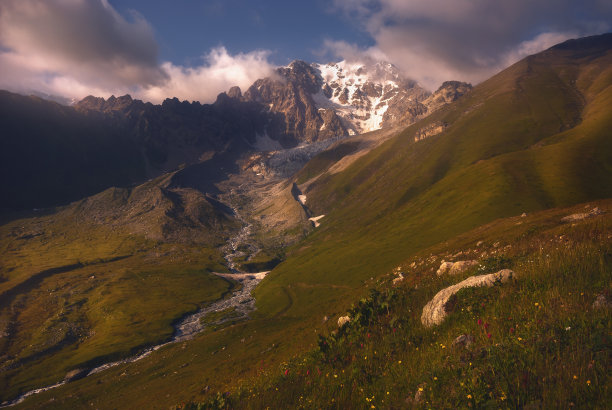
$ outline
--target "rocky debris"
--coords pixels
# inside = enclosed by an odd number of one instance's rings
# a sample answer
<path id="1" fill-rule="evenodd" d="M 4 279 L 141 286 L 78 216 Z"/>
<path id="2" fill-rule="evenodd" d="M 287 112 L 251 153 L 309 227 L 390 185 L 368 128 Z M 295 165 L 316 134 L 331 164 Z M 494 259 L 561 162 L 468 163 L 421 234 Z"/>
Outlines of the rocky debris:
<path id="1" fill-rule="evenodd" d="M 447 273 L 451 275 L 456 275 L 465 271 L 473 266 L 478 265 L 478 262 L 474 260 L 463 260 L 465 261 L 450 262 L 442 261 L 440 266 L 436 273 L 439 277 L 444 274 Z"/>
<path id="2" fill-rule="evenodd" d="M 586 213 L 577 213 L 566 216 L 561 219 L 564 222 L 574 222 L 582 220 L 599 215 L 603 213 L 598 207 L 594 207 L 590 212 Z"/>
<path id="3" fill-rule="evenodd" d="M 429 327 L 442 323 L 447 315 L 447 305 L 453 296 L 461 289 L 471 287 L 491 287 L 497 282 L 505 283 L 512 279 L 515 275 L 513 271 L 508 269 L 504 269 L 494 273 L 470 277 L 456 284 L 446 288 L 437 293 L 432 300 L 425 305 L 422 312 L 421 321 L 424 326 Z"/>
<path id="4" fill-rule="evenodd" d="M 395 286 L 397 285 L 404 280 L 404 277 L 402 273 L 400 272 L 399 272 L 396 278 L 394 278 L 392 282 L 393 286 Z"/>
<path id="5" fill-rule="evenodd" d="M 88 375 L 89 371 L 89 369 L 79 368 L 68 372 L 65 376 L 64 379 L 65 382 L 69 382 L 77 380 L 83 378 Z"/>
<path id="6" fill-rule="evenodd" d="M 521 215 L 522 218 L 526 217 L 527 215 L 524 211 Z"/>
<path id="7" fill-rule="evenodd" d="M 606 296 L 604 293 L 598 295 L 592 305 L 593 310 L 594 309 L 608 309 L 608 310 L 612 308 L 612 303 Z"/>
<path id="8" fill-rule="evenodd" d="M 341 316 L 340 318 L 339 316 L 337 323 L 339 328 L 344 326 L 345 324 L 350 322 L 350 317 L 348 316 Z"/>
<path id="9" fill-rule="evenodd" d="M 470 346 L 474 341 L 474 337 L 472 335 L 468 334 L 462 334 L 455 339 L 452 344 L 454 346 L 464 347 L 466 348 Z"/>

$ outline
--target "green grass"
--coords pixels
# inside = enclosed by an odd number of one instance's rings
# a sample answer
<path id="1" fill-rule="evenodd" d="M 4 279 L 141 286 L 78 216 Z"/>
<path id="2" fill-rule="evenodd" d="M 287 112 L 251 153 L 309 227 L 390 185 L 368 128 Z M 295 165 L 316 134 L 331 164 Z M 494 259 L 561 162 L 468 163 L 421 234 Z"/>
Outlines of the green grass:
<path id="1" fill-rule="evenodd" d="M 517 226 L 515 218 L 502 220 L 453 239 L 452 243 L 405 262 L 401 267 L 407 278 L 399 287 L 392 287 L 389 277 L 349 310 L 352 321 L 342 328 L 334 330 L 333 316 L 329 334 L 319 339 L 319 347 L 289 360 L 242 384 L 225 395 L 214 395 L 206 402 L 177 406 L 181 408 L 321 408 L 389 408 L 406 407 L 459 408 L 474 407 L 515 408 L 529 405 L 547 408 L 605 408 L 612 394 L 607 364 L 611 358 L 610 311 L 592 308 L 593 301 L 601 294 L 611 297 L 610 279 L 612 275 L 612 220 L 608 215 L 575 225 L 559 224 L 559 213 L 541 213 Z M 421 309 L 437 291 L 468 276 L 511 266 L 519 278 L 511 283 L 490 288 L 465 289 L 458 293 L 456 305 L 443 324 L 433 329 L 425 329 L 420 322 Z M 461 251 L 473 254 L 475 241 L 486 241 L 476 252 L 487 254 L 480 266 L 458 277 L 436 277 L 431 270 L 442 259 Z M 452 345 L 460 334 L 471 334 L 475 341 L 467 348 Z M 493 242 L 502 232 L 506 235 L 501 246 L 493 247 Z M 414 399 L 420 388 L 419 401 Z"/>
<path id="2" fill-rule="evenodd" d="M 139 349 L 170 339 L 175 320 L 205 304 L 218 299 L 231 290 L 233 285 L 209 272 L 223 270 L 222 256 L 215 248 L 215 244 L 182 243 L 154 240 L 144 235 L 156 225 L 146 220 L 158 218 L 155 214 L 139 213 L 138 223 L 131 226 L 114 224 L 108 220 L 100 222 L 94 218 L 110 218 L 107 213 L 92 209 L 86 200 L 48 215 L 13 221 L 0 227 L 0 247 L 3 256 L 0 265 L 0 329 L 10 336 L 0 338 L 1 373 L 0 380 L 0 401 L 14 397 L 19 393 L 60 381 L 68 371 L 76 368 L 89 367 L 136 353 Z M 105 191 L 96 203 L 99 207 L 111 191 Z M 142 234 L 130 232 L 131 229 L 141 230 Z"/>
<path id="3" fill-rule="evenodd" d="M 468 96 L 399 134 L 334 176 L 322 174 L 306 193 L 313 213 L 327 215 L 305 240 L 286 251 L 286 260 L 273 270 L 256 290 L 257 308 L 250 320 L 199 335 L 194 340 L 158 350 L 142 361 L 114 368 L 27 399 L 23 407 L 39 408 L 100 407 L 164 408 L 182 401 L 203 402 L 221 392 L 232 391 L 229 398 L 237 406 L 245 405 L 249 388 L 259 395 L 250 406 L 346 407 L 380 405 L 407 406 L 420 386 L 432 407 L 474 406 L 506 396 L 505 402 L 549 401 L 555 395 L 563 405 L 583 394 L 590 406 L 606 402 L 609 383 L 595 363 L 590 369 L 585 357 L 601 343 L 585 338 L 587 331 L 601 336 L 601 314 L 588 310 L 597 292 L 609 292 L 609 216 L 605 215 L 575 227 L 559 223 L 562 216 L 584 210 L 586 200 L 610 212 L 611 187 L 610 106 L 612 95 L 610 54 L 571 56 L 556 52 L 525 60 L 478 86 Z M 460 331 L 481 331 L 463 305 L 441 328 L 427 332 L 419 325 L 420 309 L 438 290 L 462 278 L 432 277 L 440 261 L 461 251 L 474 250 L 478 241 L 485 241 L 483 248 L 471 253 L 492 269 L 509 263 L 525 276 L 517 282 L 486 294 L 465 295 L 466 302 L 481 297 L 491 301 L 478 311 L 490 324 L 496 347 L 478 333 L 476 362 L 478 375 L 446 353 Z M 584 384 L 573 391 L 565 379 L 549 384 L 526 377 L 535 388 L 524 397 L 509 389 L 519 373 L 503 354 L 519 352 L 500 321 L 516 300 L 522 302 L 512 321 L 513 327 L 541 312 L 554 312 L 558 293 L 569 311 L 546 318 L 543 334 L 527 328 L 532 343 L 522 359 L 524 363 L 552 363 L 555 356 L 544 349 L 567 318 L 578 317 L 576 338 L 553 353 L 567 358 L 568 370 L 553 367 L 556 373 L 589 379 L 596 392 L 589 396 Z M 371 316 L 372 321 L 339 337 L 329 357 L 323 357 L 316 348 L 319 335 L 333 331 L 337 319 L 375 288 L 385 297 L 363 305 L 387 307 Z M 202 267 L 217 263 L 212 254 L 205 264 L 198 259 L 197 243 L 164 243 L 160 250 L 169 265 L 190 259 Z M 450 125 L 443 133 L 414 144 L 414 131 L 432 121 L 443 121 Z M 408 275 L 402 289 L 390 291 L 383 276 L 401 264 Z M 74 243 L 86 262 L 102 257 L 88 252 L 105 241 Z M 573 242 L 566 255 L 555 253 L 554 236 L 567 235 Z M 317 383 L 303 377 L 303 361 L 322 370 Z M 471 380 L 454 390 L 448 371 Z M 3 272 L 10 282 L 26 279 L 17 270 Z M 346 340 L 361 341 L 354 360 Z M 139 248 L 130 241 L 115 243 L 114 249 Z M 507 371 L 507 386 L 491 377 Z M 552 377 L 554 372 L 534 366 L 539 376 Z M 311 168 L 312 176 L 328 166 L 325 161 Z M 545 250 L 559 259 L 556 266 L 540 252 Z M 431 383 L 442 380 L 448 381 L 439 390 Z M 539 278 L 562 277 L 564 281 L 544 281 Z M 590 350 L 576 350 L 582 341 Z M 610 361 L 599 355 L 588 360 Z M 27 265 L 34 257 L 14 263 Z M 575 269 L 577 281 L 567 280 Z M 538 261 L 530 271 L 529 259 Z M 544 306 L 534 311 L 535 301 Z M 67 233 L 66 242 L 77 236 Z M 67 265 L 49 262 L 48 267 Z"/>
<path id="4" fill-rule="evenodd" d="M 610 137 L 612 119 L 607 108 L 612 102 L 612 87 L 601 85 L 601 79 L 609 79 L 611 53 L 595 58 L 584 58 L 579 64 L 563 55 L 537 56 L 524 60 L 478 86 L 458 102 L 414 125 L 355 162 L 343 172 L 334 175 L 322 174 L 305 193 L 313 213 L 326 215 L 321 226 L 304 241 L 287 252 L 287 259 L 276 268 L 255 292 L 261 313 L 272 315 L 282 312 L 301 317 L 324 314 L 322 306 L 334 306 L 341 297 L 337 291 L 313 296 L 317 302 L 313 307 L 304 287 L 288 289 L 293 283 L 300 282 L 312 286 L 345 286 L 353 290 L 346 293 L 354 298 L 367 279 L 389 269 L 409 255 L 495 219 L 612 196 L 612 143 Z M 414 143 L 414 131 L 433 121 L 440 121 L 450 124 L 445 133 Z M 592 83 L 599 84 L 596 91 L 583 80 L 587 75 Z M 288 304 L 286 293 L 291 293 L 294 303 Z"/>

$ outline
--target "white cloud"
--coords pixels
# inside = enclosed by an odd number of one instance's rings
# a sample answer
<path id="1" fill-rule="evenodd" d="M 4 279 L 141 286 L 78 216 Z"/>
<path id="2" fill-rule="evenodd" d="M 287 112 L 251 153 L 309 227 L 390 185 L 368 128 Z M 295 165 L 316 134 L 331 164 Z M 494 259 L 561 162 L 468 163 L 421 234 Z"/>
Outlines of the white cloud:
<path id="1" fill-rule="evenodd" d="M 375 42 L 374 46 L 362 51 L 368 55 L 374 48 L 408 75 L 428 88 L 434 89 L 443 81 L 453 79 L 477 83 L 526 55 L 538 52 L 568 38 L 601 33 L 611 28 L 612 8 L 600 0 L 524 0 L 502 1 L 479 0 L 368 0 L 335 0 L 336 8 L 352 19 L 371 35 Z"/>
<path id="2" fill-rule="evenodd" d="M 168 81 L 161 85 L 148 88 L 137 93 L 147 100 L 158 103 L 169 96 L 174 96 L 182 100 L 195 100 L 203 102 L 213 102 L 218 94 L 237 84 L 243 91 L 256 80 L 271 75 L 274 69 L 273 65 L 268 62 L 269 51 L 263 50 L 258 50 L 247 53 L 241 53 L 231 56 L 224 47 L 219 47 L 212 50 L 204 58 L 204 64 L 196 67 L 184 67 L 175 65 L 169 62 L 163 63 L 162 67 L 169 77 Z"/>
<path id="3" fill-rule="evenodd" d="M 136 97 L 154 102 L 173 97 L 204 102 L 213 102 L 217 94 L 236 84 L 245 88 L 258 78 L 271 74 L 274 67 L 267 61 L 270 52 L 259 50 L 231 55 L 223 47 L 215 48 L 203 57 L 203 63 L 195 67 L 185 67 L 158 61 L 158 48 L 151 25 L 141 16 L 134 11 L 128 20 L 122 16 L 105 0 L 0 0 L 0 88 L 23 93 L 38 92 L 78 99 L 90 94 L 105 97 L 129 93 Z"/>

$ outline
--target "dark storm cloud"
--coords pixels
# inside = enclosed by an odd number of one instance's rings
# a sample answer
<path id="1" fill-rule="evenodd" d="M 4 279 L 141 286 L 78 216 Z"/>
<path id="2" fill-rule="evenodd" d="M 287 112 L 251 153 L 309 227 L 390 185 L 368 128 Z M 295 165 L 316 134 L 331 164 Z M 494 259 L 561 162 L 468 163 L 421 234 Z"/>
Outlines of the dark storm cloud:
<path id="1" fill-rule="evenodd" d="M 537 52 L 567 38 L 599 33 L 609 30 L 612 17 L 612 2 L 599 0 L 517 0 L 509 1 L 475 0 L 336 0 L 336 7 L 360 24 L 376 41 L 376 49 L 414 78 L 432 89 L 446 79 L 457 79 L 478 82 L 528 54 Z"/>
<path id="2" fill-rule="evenodd" d="M 78 81 L 92 83 L 99 87 L 112 87 L 159 84 L 166 78 L 165 73 L 159 68 L 157 58 L 157 46 L 151 26 L 138 14 L 133 13 L 129 21 L 122 17 L 104 0 L 3 0 L 0 4 L 0 43 L 7 52 L 3 53 L 3 59 L 16 66 L 23 65 L 25 70 L 46 71 L 51 74 L 69 72 Z"/>

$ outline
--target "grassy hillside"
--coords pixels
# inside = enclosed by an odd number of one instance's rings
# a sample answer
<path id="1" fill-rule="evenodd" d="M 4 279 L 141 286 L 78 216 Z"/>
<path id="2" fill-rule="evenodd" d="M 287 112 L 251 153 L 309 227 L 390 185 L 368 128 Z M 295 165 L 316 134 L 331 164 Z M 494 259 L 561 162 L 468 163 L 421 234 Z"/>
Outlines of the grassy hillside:
<path id="1" fill-rule="evenodd" d="M 255 291 L 257 310 L 248 321 L 201 334 L 189 342 L 168 346 L 135 363 L 117 367 L 30 398 L 21 406 L 32 408 L 70 408 L 88 406 L 104 408 L 164 408 L 183 401 L 203 402 L 212 397 L 246 407 L 303 407 L 408 406 L 421 387 L 424 406 L 449 407 L 484 405 L 515 407 L 537 402 L 565 407 L 582 395 L 587 407 L 607 402 L 609 381 L 601 364 L 609 362 L 609 342 L 604 337 L 610 324 L 604 313 L 590 308 L 600 292 L 609 296 L 610 258 L 609 199 L 612 195 L 611 103 L 612 95 L 612 35 L 570 42 L 524 60 L 474 88 L 470 94 L 392 138 L 338 172 L 331 174 L 324 169 L 355 148 L 347 145 L 315 159 L 296 179 L 302 186 L 314 215 L 325 214 L 320 227 L 286 253 L 286 260 L 275 268 Z M 477 258 L 485 271 L 510 266 L 519 273 L 519 280 L 507 287 L 465 295 L 450 319 L 438 329 L 426 330 L 419 324 L 420 309 L 437 291 L 461 278 L 436 277 L 433 272 L 441 260 L 461 252 Z M 137 237 L 177 250 L 176 256 L 165 253 L 159 269 L 189 260 L 206 267 L 219 259 L 184 243 L 154 239 L 145 228 L 120 245 L 129 247 Z M 368 321 L 330 336 L 338 317 L 358 303 L 370 310 Z M 560 222 L 563 216 L 584 210 L 586 201 L 608 213 L 573 225 Z M 476 336 L 474 351 L 445 355 L 457 335 L 468 332 Z M 390 289 L 385 276 L 400 264 L 408 277 L 400 289 Z M 433 124 L 442 124 L 445 131 L 415 143 L 418 131 Z M 32 383 L 25 372 L 8 383 L 8 396 Z M 159 309 L 177 316 L 183 308 L 172 305 L 169 294 L 151 294 L 165 300 Z M 175 202 L 162 192 L 145 196 L 161 203 Z M 138 211 L 120 225 L 140 227 Z M 491 340 L 476 322 L 479 317 L 490 323 Z M 193 285 L 190 290 L 206 301 L 209 296 Z M 577 331 L 567 339 L 560 339 L 567 326 Z M 168 213 L 144 212 L 153 220 Z M 133 253 L 142 259 L 156 248 Z M 332 346 L 316 350 L 318 340 Z M 153 329 L 168 323 L 151 320 Z M 229 397 L 216 396 L 216 392 L 232 391 Z M 123 255 L 118 243 L 111 255 Z M 77 238 L 76 227 L 65 238 Z M 316 372 L 318 381 L 303 378 Z M 511 336 L 509 326 L 523 333 Z M 128 334 L 125 345 L 135 346 Z M 517 337 L 530 341 L 525 347 Z M 101 225 L 113 230 L 107 220 Z"/>
<path id="2" fill-rule="evenodd" d="M 259 377 L 243 381 L 225 394 L 219 393 L 207 401 L 176 406 L 181 409 L 218 408 L 529 408 L 606 408 L 612 397 L 612 388 L 608 368 L 612 351 L 610 335 L 612 298 L 612 219 L 609 214 L 612 200 L 583 206 L 539 212 L 528 216 L 501 219 L 451 239 L 445 244 L 432 247 L 402 262 L 397 268 L 404 272 L 406 279 L 393 286 L 393 273 L 380 278 L 367 297 L 355 302 L 347 312 L 352 321 L 338 329 L 335 316 L 331 318 L 328 333 L 318 339 L 318 347 L 262 372 Z M 444 322 L 435 328 L 426 328 L 420 323 L 423 306 L 439 291 L 470 276 L 492 272 L 510 267 L 515 273 L 515 280 L 489 288 L 467 288 L 458 293 Z M 443 260 L 455 260 L 477 258 L 480 264 L 458 275 L 435 276 L 434 272 Z M 606 214 L 571 223 L 562 222 L 562 218 L 573 212 L 588 212 L 597 204 Z M 454 342 L 462 335 L 472 340 L 468 345 Z"/>
<path id="3" fill-rule="evenodd" d="M 288 258 L 261 284 L 256 293 L 262 315 L 285 311 L 287 315 L 308 316 L 338 302 L 338 292 L 332 290 L 335 285 L 356 289 L 377 272 L 387 271 L 407 255 L 498 218 L 612 196 L 612 117 L 609 110 L 612 99 L 612 36 L 608 35 L 595 39 L 585 39 L 571 47 L 555 48 L 522 61 L 476 87 L 459 101 L 416 124 L 354 163 L 341 173 L 319 176 L 306 190 L 309 205 L 315 214 L 325 214 L 321 226 L 305 241 L 288 253 Z M 418 130 L 436 121 L 448 125 L 441 134 L 416 142 L 413 137 Z M 326 287 L 326 291 L 314 293 L 307 289 L 314 285 Z M 317 301 L 316 306 L 310 306 L 313 296 Z M 285 295 L 291 293 L 292 305 Z"/>
<path id="4" fill-rule="evenodd" d="M 224 270 L 222 256 L 217 249 L 237 225 L 229 216 L 214 208 L 200 193 L 184 189 L 167 189 L 169 176 L 132 189 L 111 189 L 48 214 L 13 221 L 0 227 L 0 357 L 0 401 L 14 397 L 17 393 L 58 382 L 70 370 L 96 365 L 125 356 L 145 346 L 164 341 L 173 335 L 172 323 L 181 316 L 221 297 L 232 289 L 233 285 L 209 272 Z"/>

